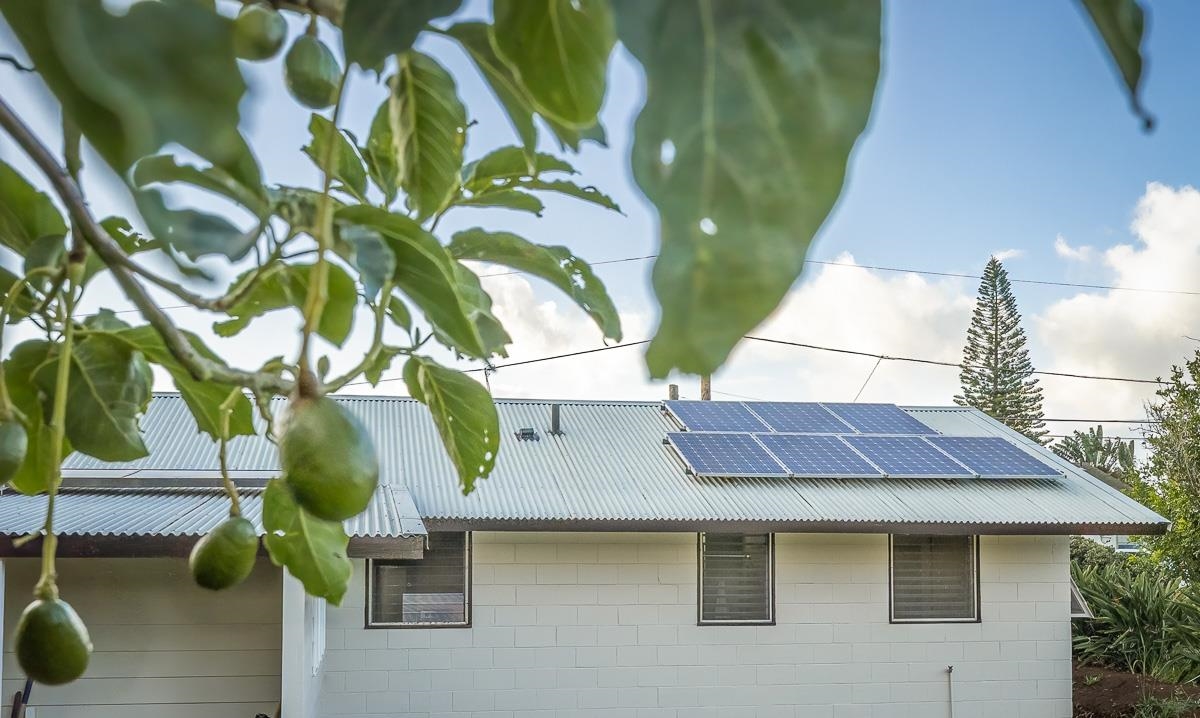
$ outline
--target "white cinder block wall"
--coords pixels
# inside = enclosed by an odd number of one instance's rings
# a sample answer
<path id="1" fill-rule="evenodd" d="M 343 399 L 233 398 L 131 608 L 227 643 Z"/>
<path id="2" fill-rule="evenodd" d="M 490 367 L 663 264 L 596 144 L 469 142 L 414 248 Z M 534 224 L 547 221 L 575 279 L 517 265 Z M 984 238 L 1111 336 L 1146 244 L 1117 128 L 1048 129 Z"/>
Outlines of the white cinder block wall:
<path id="1" fill-rule="evenodd" d="M 521 718 L 529 715 L 580 718 L 941 718 L 950 716 L 946 667 L 953 664 L 956 718 L 1069 718 L 1071 711 L 1068 545 L 1066 537 L 981 537 L 982 622 L 971 624 L 900 625 L 888 623 L 888 539 L 882 535 L 778 534 L 776 549 L 777 626 L 696 626 L 697 547 L 695 534 L 475 533 L 472 628 L 364 629 L 364 567 L 358 561 L 352 588 L 341 608 L 329 608 L 325 671 L 320 716 Z"/>

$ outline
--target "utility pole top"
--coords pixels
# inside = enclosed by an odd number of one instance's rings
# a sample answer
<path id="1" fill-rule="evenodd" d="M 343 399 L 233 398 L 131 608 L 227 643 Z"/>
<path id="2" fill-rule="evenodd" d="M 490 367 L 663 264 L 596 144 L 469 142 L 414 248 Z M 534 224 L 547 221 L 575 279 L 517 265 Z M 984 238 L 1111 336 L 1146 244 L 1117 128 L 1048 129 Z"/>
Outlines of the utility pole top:
<path id="1" fill-rule="evenodd" d="M 700 377 L 700 400 L 711 400 L 711 376 L 706 374 Z"/>
<path id="2" fill-rule="evenodd" d="M 668 396 L 669 400 L 678 400 L 679 396 L 679 388 L 677 384 L 669 384 L 668 389 Z"/>

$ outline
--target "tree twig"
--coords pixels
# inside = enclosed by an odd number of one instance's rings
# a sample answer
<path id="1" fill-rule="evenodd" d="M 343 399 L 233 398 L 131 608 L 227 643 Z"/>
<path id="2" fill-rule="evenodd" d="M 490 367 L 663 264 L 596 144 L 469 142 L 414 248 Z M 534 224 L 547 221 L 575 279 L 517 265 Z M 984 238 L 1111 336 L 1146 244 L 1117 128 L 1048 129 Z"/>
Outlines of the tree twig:
<path id="1" fill-rule="evenodd" d="M 79 189 L 48 149 L 32 132 L 4 100 L 0 98 L 0 125 L 34 162 L 49 181 L 55 193 L 67 208 L 81 235 L 108 267 L 123 292 L 161 337 L 170 353 L 198 380 L 223 383 L 286 394 L 292 391 L 294 383 L 276 374 L 240 370 L 200 355 L 151 297 L 128 267 L 129 261 L 122 248 L 92 216 Z"/>

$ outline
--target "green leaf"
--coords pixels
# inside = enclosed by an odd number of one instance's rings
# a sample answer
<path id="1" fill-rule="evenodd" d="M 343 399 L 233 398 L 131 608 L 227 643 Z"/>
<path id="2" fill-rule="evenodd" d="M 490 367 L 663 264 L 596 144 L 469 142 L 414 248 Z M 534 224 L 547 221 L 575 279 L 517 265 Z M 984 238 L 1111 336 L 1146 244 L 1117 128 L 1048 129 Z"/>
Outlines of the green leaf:
<path id="1" fill-rule="evenodd" d="M 65 267 L 66 261 L 66 247 L 63 236 L 42 236 L 33 242 L 24 254 L 23 270 L 26 277 L 36 270 L 55 270 Z M 52 274 L 40 274 L 36 277 L 30 277 L 29 281 L 41 291 L 47 290 L 52 281 Z"/>
<path id="2" fill-rule="evenodd" d="M 354 144 L 347 139 L 345 134 L 329 120 L 319 114 L 313 114 L 309 124 L 309 129 L 312 136 L 310 143 L 302 149 L 321 170 L 329 174 L 340 182 L 343 189 L 360 201 L 365 202 L 367 175 L 362 160 L 358 155 Z M 328 155 L 330 166 L 324 166 L 323 162 Z"/>
<path id="3" fill-rule="evenodd" d="M 620 208 L 611 197 L 601 192 L 593 186 L 581 186 L 566 180 L 559 180 L 549 181 L 537 179 L 519 182 L 519 186 L 534 191 L 546 191 L 555 192 L 598 205 L 607 209 L 622 213 Z"/>
<path id="4" fill-rule="evenodd" d="M 388 55 L 396 55 L 407 51 L 429 21 L 455 13 L 462 0 L 405 0 L 401 3 L 394 0 L 347 0 L 342 19 L 343 41 L 347 60 L 369 70 L 381 70 Z"/>
<path id="5" fill-rule="evenodd" d="M 483 358 L 486 353 L 476 326 L 470 317 L 471 307 L 460 292 L 456 272 L 457 264 L 433 236 L 408 217 L 372 207 L 361 205 L 342 209 L 335 216 L 338 222 L 365 227 L 378 232 L 388 244 L 396 258 L 395 285 L 423 312 L 426 317 L 457 350 L 469 356 Z"/>
<path id="6" fill-rule="evenodd" d="M 49 426 L 45 423 L 48 418 L 46 398 L 38 389 L 35 376 L 46 368 L 55 366 L 50 354 L 53 344 L 43 340 L 30 340 L 17 345 L 4 362 L 6 384 L 13 403 L 25 416 L 25 426 L 28 437 L 28 448 L 25 460 L 9 483 L 15 490 L 27 495 L 35 495 L 47 491 L 52 480 L 58 476 L 59 467 L 52 462 L 53 434 Z M 65 456 L 71 452 L 69 441 L 64 437 L 60 455 Z"/>
<path id="7" fill-rule="evenodd" d="M 586 262 L 572 254 L 568 247 L 536 245 L 517 235 L 505 232 L 488 232 L 478 227 L 455 233 L 448 249 L 459 260 L 474 260 L 503 265 L 541 278 L 551 283 L 572 298 L 596 323 L 608 339 L 619 342 L 622 337 L 619 315 L 604 285 Z"/>
<path id="8" fill-rule="evenodd" d="M 389 206 L 395 201 L 399 186 L 399 166 L 390 123 L 390 108 L 391 102 L 390 97 L 382 103 L 374 116 L 370 127 L 366 146 L 360 149 L 361 154 L 365 161 L 369 175 L 372 181 L 385 197 L 385 206 Z"/>
<path id="9" fill-rule="evenodd" d="M 131 461 L 149 455 L 141 436 L 138 420 L 147 408 L 152 392 L 152 372 L 143 354 L 134 350 L 127 344 L 105 333 L 95 333 L 87 336 L 73 346 L 66 403 L 65 435 L 76 450 L 104 461 Z M 34 377 L 39 390 L 51 401 L 54 395 L 59 347 L 55 345 L 49 353 L 50 361 L 42 366 Z"/>
<path id="10" fill-rule="evenodd" d="M 720 366 L 738 340 L 774 310 L 800 274 L 809 245 L 840 195 L 849 155 L 869 116 L 879 71 L 881 10 L 879 0 L 856 0 L 839 3 L 699 3 L 658 0 L 617 0 L 620 39 L 643 66 L 647 77 L 647 101 L 636 123 L 632 163 L 635 180 L 660 213 L 661 250 L 652 281 L 662 309 L 660 325 L 646 356 L 652 377 L 663 378 L 673 369 L 706 375 Z"/>
<path id="11" fill-rule="evenodd" d="M 500 441 L 498 415 L 491 397 L 484 387 L 461 372 L 441 366 L 428 357 L 412 356 L 405 365 L 404 377 L 410 395 L 428 407 L 448 454 L 458 473 L 464 496 L 474 490 L 476 481 L 488 477 L 494 465 Z"/>
<path id="12" fill-rule="evenodd" d="M 514 74 L 496 54 L 491 42 L 489 25 L 479 22 L 466 22 L 453 25 L 445 33 L 458 41 L 475 63 L 496 96 L 521 141 L 527 160 L 532 164 L 537 142 L 537 133 L 532 105 Z"/>
<path id="13" fill-rule="evenodd" d="M 187 183 L 225 197 L 247 208 L 257 216 L 264 216 L 268 209 L 266 191 L 261 185 L 247 186 L 227 170 L 214 166 L 199 167 L 183 164 L 173 155 L 161 154 L 143 158 L 133 168 L 132 181 L 136 187 L 143 188 L 154 183 Z"/>
<path id="14" fill-rule="evenodd" d="M 83 326 L 90 330 L 106 332 L 113 332 L 131 328 L 128 323 L 116 316 L 116 313 L 107 308 L 101 308 L 97 312 L 83 320 Z"/>
<path id="15" fill-rule="evenodd" d="M 19 254 L 24 254 L 36 240 L 48 236 L 64 237 L 67 232 L 67 227 L 62 217 L 48 196 L 37 190 L 8 164 L 0 160 L 0 245 L 6 246 Z"/>
<path id="16" fill-rule="evenodd" d="M 1132 111 L 1142 119 L 1146 130 L 1153 129 L 1154 119 L 1141 104 L 1140 87 L 1143 71 L 1143 62 L 1141 51 L 1145 28 L 1145 13 L 1137 0 L 1080 0 L 1105 46 L 1128 91 Z"/>
<path id="17" fill-rule="evenodd" d="M 278 186 L 268 190 L 273 213 L 285 222 L 296 232 L 312 235 L 316 234 L 318 208 L 322 198 L 322 193 L 311 189 L 283 186 Z M 330 196 L 331 209 L 335 212 L 345 204 Z"/>
<path id="18" fill-rule="evenodd" d="M 391 364 L 395 357 L 404 353 L 403 351 L 397 348 L 384 345 L 380 349 L 374 359 L 365 366 L 363 373 L 365 379 L 373 386 L 377 386 L 384 372 L 390 368 Z"/>
<path id="19" fill-rule="evenodd" d="M 396 267 L 396 256 L 378 232 L 358 225 L 345 225 L 339 231 L 340 239 L 350 247 L 346 258 L 359 270 L 364 288 L 364 292 L 368 299 L 374 299 L 379 293 L 384 283 L 394 275 Z"/>
<path id="20" fill-rule="evenodd" d="M 470 197 L 457 200 L 454 205 L 462 207 L 501 208 L 529 212 L 540 217 L 545 208 L 543 202 L 535 196 L 518 190 L 508 189 L 502 189 L 487 192 Z"/>
<path id="21" fill-rule="evenodd" d="M 598 122 L 590 127 L 582 130 L 566 127 L 549 119 L 544 118 L 559 144 L 560 148 L 564 150 L 569 148 L 573 151 L 578 152 L 583 141 L 590 141 L 602 147 L 608 147 L 606 133 L 602 124 Z"/>
<path id="22" fill-rule="evenodd" d="M 563 160 L 545 153 L 535 153 L 532 163 L 528 160 L 522 148 L 509 146 L 499 148 L 463 168 L 463 188 L 473 193 L 506 187 L 521 180 L 531 180 L 544 173 L 564 172 L 568 174 L 576 174 L 575 168 Z"/>
<path id="23" fill-rule="evenodd" d="M 484 356 L 493 356 L 508 357 L 506 347 L 512 340 L 499 320 L 492 312 L 492 299 L 483 289 L 478 276 L 467 267 L 456 261 L 455 272 L 459 295 L 463 296 L 467 309 L 467 315 L 475 325 L 484 349 Z M 454 347 L 453 338 L 445 336 L 438 326 L 433 326 L 434 334 L 443 344 Z"/>
<path id="24" fill-rule="evenodd" d="M 135 231 L 127 220 L 121 217 L 111 216 L 101 221 L 101 225 L 113 240 L 130 256 L 143 252 L 167 248 L 162 242 L 148 238 Z M 85 261 L 85 267 L 82 284 L 86 284 L 100 272 L 109 268 L 94 252 L 89 252 Z M 168 253 L 168 256 L 185 276 L 209 279 L 208 275 L 198 268 L 186 263 L 176 254 Z"/>
<path id="25" fill-rule="evenodd" d="M 345 594 L 352 572 L 352 564 L 347 556 L 348 538 L 341 523 L 320 519 L 306 512 L 295 501 L 283 480 L 273 479 L 268 483 L 263 495 L 262 521 L 265 531 L 264 542 L 273 563 L 285 568 L 303 584 L 307 594 L 324 598 L 335 606 L 340 604 Z"/>
<path id="26" fill-rule="evenodd" d="M 37 307 L 40 302 L 34 295 L 27 286 L 22 286 L 21 291 L 23 295 L 15 301 L 8 318 L 8 324 L 14 324 L 25 317 Z M 0 285 L 1 293 L 5 298 L 14 290 L 21 278 L 0 266 Z"/>
<path id="27" fill-rule="evenodd" d="M 139 190 L 135 196 L 137 206 L 150 231 L 155 237 L 193 260 L 210 255 L 222 255 L 233 261 L 238 261 L 244 258 L 256 244 L 260 233 L 259 227 L 245 233 L 223 217 L 191 209 L 176 210 L 167 207 L 161 194 L 155 190 Z"/>
<path id="28" fill-rule="evenodd" d="M 210 380 L 197 380 L 168 350 L 159 334 L 150 325 L 116 330 L 111 336 L 143 354 L 149 362 L 159 365 L 169 373 L 182 398 L 191 412 L 200 430 L 216 440 L 221 437 L 221 419 L 220 406 L 227 399 L 234 387 L 217 383 Z M 229 421 L 230 436 L 254 435 L 251 402 L 242 394 L 235 399 Z M 181 330 L 188 342 L 199 355 L 212 360 L 219 360 L 218 356 L 207 347 L 200 338 L 190 332 Z"/>
<path id="29" fill-rule="evenodd" d="M 228 337 L 238 334 L 253 320 L 269 312 L 287 308 L 303 309 L 314 265 L 296 265 L 276 264 L 271 266 L 244 298 L 228 310 L 229 320 L 214 323 L 213 330 L 219 336 Z M 328 264 L 328 293 L 326 303 L 315 333 L 337 346 L 342 346 L 350 334 L 358 298 L 354 280 L 337 264 Z M 237 278 L 233 283 L 236 287 L 247 279 L 248 273 Z"/>
<path id="30" fill-rule="evenodd" d="M 389 107 L 389 117 L 399 172 L 400 184 L 407 194 L 407 202 L 420 222 L 444 208 L 458 187 L 467 120 L 464 106 L 458 96 L 452 76 L 432 58 L 413 50 L 400 56 L 400 71 L 392 80 Z"/>
<path id="31" fill-rule="evenodd" d="M 234 57 L 231 21 L 217 13 L 212 3 L 178 0 L 134 3 L 119 15 L 108 12 L 101 0 L 48 0 L 2 4 L 2 12 L 41 76 L 88 139 L 110 165 L 122 172 L 143 156 L 155 153 L 166 144 L 177 142 L 219 166 L 231 168 L 241 165 L 247 150 L 238 132 L 238 104 L 246 89 Z"/>
<path id="32" fill-rule="evenodd" d="M 493 10 L 495 18 L 491 39 L 494 50 L 516 74 L 536 109 L 543 115 L 569 127 L 586 128 L 594 125 L 605 94 L 605 78 L 609 56 L 616 39 L 613 15 L 608 0 L 493 0 Z"/>
<path id="33" fill-rule="evenodd" d="M 386 312 L 390 320 L 399 327 L 407 331 L 411 329 L 412 325 L 412 319 L 411 314 L 403 300 L 396 296 L 391 296 L 388 300 Z"/>

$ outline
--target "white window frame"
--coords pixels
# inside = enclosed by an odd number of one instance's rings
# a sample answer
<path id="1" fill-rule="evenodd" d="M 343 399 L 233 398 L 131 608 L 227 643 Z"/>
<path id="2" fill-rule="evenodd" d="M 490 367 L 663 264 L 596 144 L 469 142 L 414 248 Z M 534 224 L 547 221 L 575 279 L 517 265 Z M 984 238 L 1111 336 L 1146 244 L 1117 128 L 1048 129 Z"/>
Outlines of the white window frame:
<path id="1" fill-rule="evenodd" d="M 776 625 L 775 554 L 776 537 L 774 533 L 767 533 L 768 543 L 767 573 L 766 577 L 768 596 L 768 617 L 764 619 L 726 620 L 713 620 L 704 618 L 703 592 L 704 586 L 704 562 L 705 532 L 697 533 L 697 558 L 698 570 L 697 593 L 697 624 L 702 626 L 759 625 Z M 715 533 L 739 533 L 745 535 L 764 532 L 711 532 Z"/>
<path id="2" fill-rule="evenodd" d="M 970 550 L 972 561 L 972 579 L 971 583 L 972 595 L 971 603 L 974 613 L 973 617 L 965 617 L 905 618 L 897 618 L 895 614 L 894 555 L 894 542 L 895 536 L 889 534 L 888 543 L 889 622 L 896 624 L 929 624 L 952 623 L 981 623 L 980 576 L 979 566 L 980 562 L 979 537 L 973 535 L 968 537 L 971 545 Z"/>
<path id="3" fill-rule="evenodd" d="M 1072 599 L 1072 606 L 1070 614 L 1070 618 L 1085 618 L 1089 619 L 1094 618 L 1093 612 L 1074 579 L 1070 578 L 1070 587 Z M 1077 602 L 1081 610 L 1077 612 L 1073 606 Z"/>
<path id="4" fill-rule="evenodd" d="M 464 532 L 464 537 L 464 621 L 458 622 L 394 622 L 376 621 L 373 616 L 374 568 L 375 562 L 390 563 L 390 559 L 367 559 L 366 584 L 365 627 L 369 629 L 379 628 L 384 629 L 470 628 L 472 624 L 472 549 L 473 537 L 471 532 Z"/>

